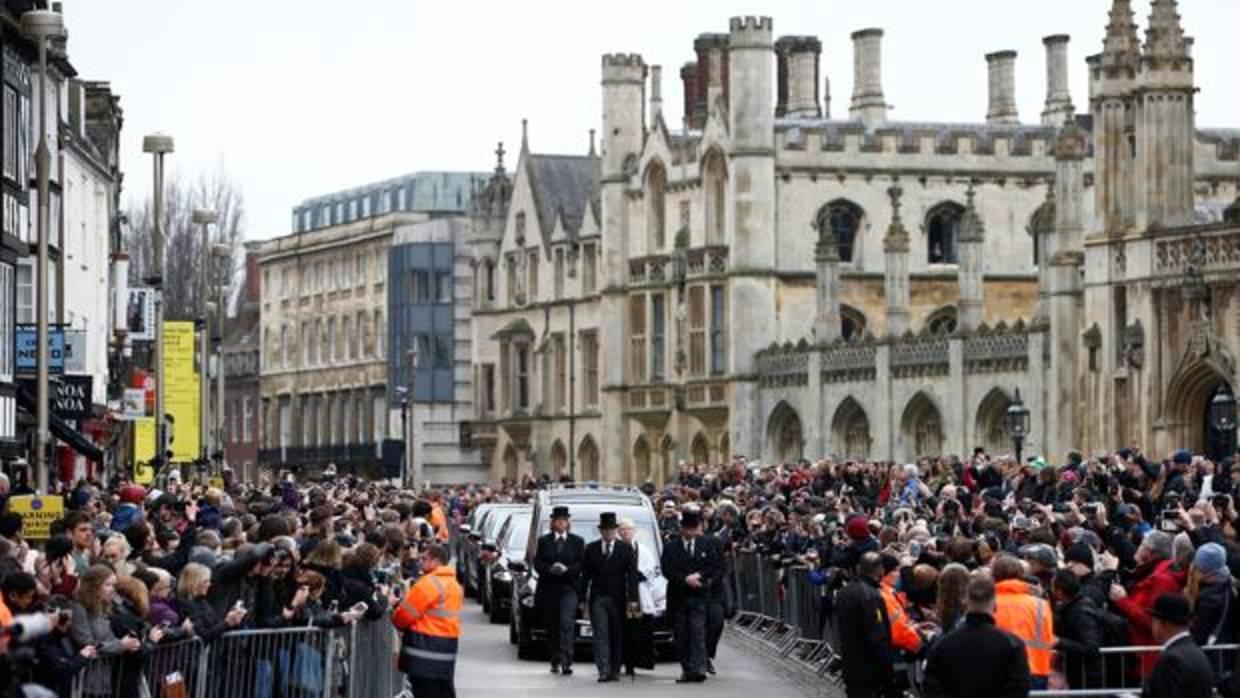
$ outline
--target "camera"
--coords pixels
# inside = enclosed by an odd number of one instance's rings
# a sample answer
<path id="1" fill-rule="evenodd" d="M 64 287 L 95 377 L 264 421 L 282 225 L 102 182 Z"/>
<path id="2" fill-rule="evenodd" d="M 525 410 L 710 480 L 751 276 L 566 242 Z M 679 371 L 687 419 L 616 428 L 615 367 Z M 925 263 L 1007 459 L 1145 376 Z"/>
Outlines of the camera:
<path id="1" fill-rule="evenodd" d="M 1081 512 L 1086 516 L 1092 518 L 1097 516 L 1099 509 L 1099 504 L 1095 502 L 1087 502 L 1081 508 Z"/>
<path id="2" fill-rule="evenodd" d="M 1159 525 L 1159 530 L 1173 533 L 1179 531 L 1178 512 L 1173 510 L 1165 509 L 1162 513 Z"/>

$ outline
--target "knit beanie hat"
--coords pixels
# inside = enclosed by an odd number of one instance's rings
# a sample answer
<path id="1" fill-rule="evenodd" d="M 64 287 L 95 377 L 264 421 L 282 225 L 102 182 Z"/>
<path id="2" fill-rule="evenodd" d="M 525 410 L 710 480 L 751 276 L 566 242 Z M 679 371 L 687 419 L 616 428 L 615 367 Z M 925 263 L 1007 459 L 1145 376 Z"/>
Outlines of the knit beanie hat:
<path id="1" fill-rule="evenodd" d="M 1207 576 L 1212 576 L 1225 571 L 1227 558 L 1225 549 L 1217 543 L 1208 543 L 1197 549 L 1193 562 L 1194 566 Z"/>
<path id="2" fill-rule="evenodd" d="M 1065 552 L 1064 557 L 1065 563 L 1075 562 L 1086 566 L 1092 571 L 1094 568 L 1094 557 L 1093 552 L 1089 545 L 1083 542 L 1078 542 L 1068 547 Z"/>
<path id="3" fill-rule="evenodd" d="M 864 540 L 870 537 L 870 531 L 867 517 L 862 514 L 855 514 L 848 519 L 845 524 L 845 531 L 849 538 L 856 541 Z"/>

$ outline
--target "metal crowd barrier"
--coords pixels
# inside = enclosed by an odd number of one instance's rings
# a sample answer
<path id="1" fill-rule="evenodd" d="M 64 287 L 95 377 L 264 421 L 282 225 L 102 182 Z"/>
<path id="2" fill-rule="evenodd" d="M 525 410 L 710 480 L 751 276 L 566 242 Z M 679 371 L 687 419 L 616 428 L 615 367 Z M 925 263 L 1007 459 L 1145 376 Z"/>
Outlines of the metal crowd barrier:
<path id="1" fill-rule="evenodd" d="M 1143 673 L 1143 660 L 1146 667 L 1150 667 L 1162 650 L 1161 646 L 1100 647 L 1098 656 L 1089 659 L 1097 662 L 1097 680 L 1090 682 L 1082 676 L 1065 675 L 1061 677 L 1067 682 L 1068 688 L 1054 688 L 1029 693 L 1032 698 L 1089 698 L 1105 696 L 1121 696 L 1138 695 L 1141 691 Z M 1233 673 L 1240 644 L 1217 644 L 1202 647 L 1215 673 L 1216 682 Z M 1062 655 L 1056 655 L 1056 672 L 1062 671 Z"/>
<path id="2" fill-rule="evenodd" d="M 326 698 L 334 696 L 343 679 L 342 667 L 344 635 L 340 629 L 327 630 L 309 627 L 305 628 L 236 631 L 224 634 L 212 646 L 208 654 L 211 678 L 206 698 Z"/>
<path id="3" fill-rule="evenodd" d="M 207 653 L 202 639 L 196 637 L 185 640 L 158 646 L 150 655 L 147 665 L 146 678 L 151 697 L 158 698 L 174 694 L 181 695 L 177 686 L 183 687 L 183 695 L 187 698 L 204 698 L 207 670 Z"/>
<path id="4" fill-rule="evenodd" d="M 396 667 L 400 649 L 399 638 L 395 629 L 385 617 L 376 620 L 356 623 L 352 629 L 348 655 L 350 666 L 349 696 L 360 698 L 372 697 L 391 698 L 401 693 L 405 678 Z"/>

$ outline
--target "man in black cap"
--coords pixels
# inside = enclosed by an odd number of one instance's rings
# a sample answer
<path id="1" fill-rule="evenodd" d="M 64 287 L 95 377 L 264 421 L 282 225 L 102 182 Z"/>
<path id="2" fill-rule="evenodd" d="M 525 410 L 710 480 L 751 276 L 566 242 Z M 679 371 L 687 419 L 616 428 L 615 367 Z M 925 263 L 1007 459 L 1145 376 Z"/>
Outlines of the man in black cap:
<path id="1" fill-rule="evenodd" d="M 1186 597 L 1178 593 L 1164 593 L 1156 599 L 1151 613 L 1152 623 L 1151 631 L 1154 641 L 1162 645 L 1162 652 L 1145 682 L 1142 693 L 1143 698 L 1210 698 L 1214 692 L 1213 670 L 1207 657 L 1193 639 L 1188 630 L 1192 614 L 1190 604 Z"/>
<path id="2" fill-rule="evenodd" d="M 584 583 L 592 627 L 594 655 L 599 674 L 598 682 L 618 681 L 618 669 L 623 665 L 624 622 L 630 582 L 636 582 L 637 571 L 635 550 L 629 544 L 617 537 L 618 524 L 615 512 L 602 512 L 599 523 L 600 538 L 585 547 Z M 636 597 L 635 587 L 632 596 Z"/>
<path id="3" fill-rule="evenodd" d="M 706 629 L 712 588 L 719 583 L 723 573 L 723 562 L 718 540 L 709 536 L 702 536 L 701 514 L 695 509 L 687 509 L 680 514 L 680 535 L 670 540 L 664 547 L 661 559 L 662 571 L 668 582 L 667 607 L 672 619 L 674 637 L 682 671 L 677 683 L 696 683 L 706 681 L 707 646 Z"/>
<path id="4" fill-rule="evenodd" d="M 572 674 L 575 616 L 578 603 L 578 591 L 585 554 L 585 545 L 582 538 L 569 532 L 570 514 L 567 506 L 554 506 L 551 515 L 551 531 L 539 538 L 533 565 L 538 577 L 535 599 L 536 608 L 546 630 L 552 673 Z"/>

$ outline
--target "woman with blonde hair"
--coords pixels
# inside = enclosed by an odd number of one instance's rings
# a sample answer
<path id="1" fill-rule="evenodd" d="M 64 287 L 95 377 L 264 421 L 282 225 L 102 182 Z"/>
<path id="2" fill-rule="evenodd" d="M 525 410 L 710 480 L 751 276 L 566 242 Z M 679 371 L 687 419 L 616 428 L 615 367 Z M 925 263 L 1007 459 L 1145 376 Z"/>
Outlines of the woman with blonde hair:
<path id="1" fill-rule="evenodd" d="M 93 647 L 96 657 L 114 657 L 139 652 L 142 642 L 136 637 L 128 635 L 119 640 L 113 632 L 111 623 L 117 578 L 113 568 L 103 564 L 95 564 L 86 569 L 79 581 L 75 600 L 69 605 L 72 614 L 71 637 L 77 648 Z M 82 685 L 85 696 L 109 696 L 113 694 L 111 665 L 106 662 L 93 662 L 86 667 Z"/>
<path id="2" fill-rule="evenodd" d="M 240 627 L 247 613 L 246 609 L 232 608 L 222 619 L 207 598 L 211 583 L 212 574 L 210 569 L 200 563 L 189 563 L 183 569 L 177 582 L 177 599 L 181 615 L 190 622 L 196 635 L 202 638 L 204 642 L 210 643 L 227 631 Z"/>

